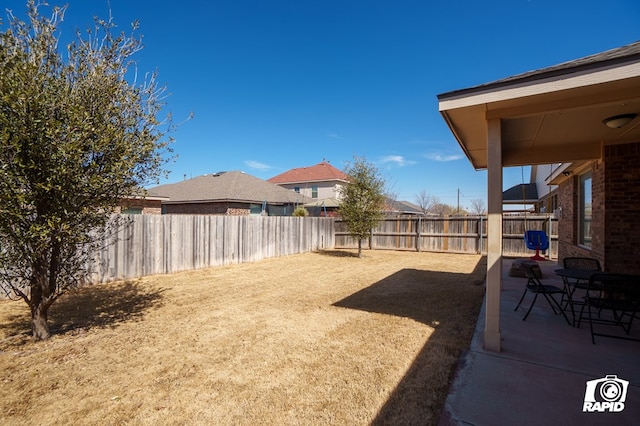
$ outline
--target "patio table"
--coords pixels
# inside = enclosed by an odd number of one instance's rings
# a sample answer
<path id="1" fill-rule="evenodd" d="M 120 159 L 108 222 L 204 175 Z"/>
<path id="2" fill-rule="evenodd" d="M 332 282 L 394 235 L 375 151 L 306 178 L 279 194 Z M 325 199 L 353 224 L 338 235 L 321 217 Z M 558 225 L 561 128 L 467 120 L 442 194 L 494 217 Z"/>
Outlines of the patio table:
<path id="1" fill-rule="evenodd" d="M 572 316 L 573 324 L 575 327 L 575 312 L 573 299 L 573 295 L 577 287 L 580 288 L 580 283 L 584 283 L 586 289 L 586 283 L 588 283 L 592 274 L 598 272 L 594 270 L 576 269 L 557 269 L 553 272 L 562 277 L 564 285 L 564 290 L 567 300 L 563 307 L 562 307 L 564 311 L 570 305 Z"/>
<path id="2" fill-rule="evenodd" d="M 598 272 L 603 272 L 601 271 L 590 270 L 580 269 L 556 269 L 554 272 L 558 275 L 564 278 L 572 278 L 581 281 L 588 281 L 593 273 Z"/>

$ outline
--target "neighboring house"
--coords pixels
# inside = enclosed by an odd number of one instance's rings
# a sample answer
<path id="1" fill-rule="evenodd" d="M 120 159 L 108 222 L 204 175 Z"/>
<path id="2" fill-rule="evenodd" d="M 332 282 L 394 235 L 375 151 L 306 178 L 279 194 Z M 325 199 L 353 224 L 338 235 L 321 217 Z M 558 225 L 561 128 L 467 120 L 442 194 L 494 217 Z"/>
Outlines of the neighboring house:
<path id="1" fill-rule="evenodd" d="M 322 162 L 313 166 L 292 169 L 269 179 L 267 181 L 316 200 L 339 199 L 339 187 L 343 185 L 347 182 L 347 174 L 334 167 L 327 161 L 323 160 Z"/>
<path id="2" fill-rule="evenodd" d="M 552 172 L 546 181 L 550 185 L 557 185 L 558 251 L 559 261 L 566 257 L 579 256 L 597 258 L 607 272 L 640 274 L 640 163 L 640 41 L 629 45 L 551 67 L 514 76 L 498 81 L 439 95 L 439 111 L 475 169 L 488 169 L 488 226 L 490 230 L 487 241 L 486 319 L 484 337 L 485 350 L 500 351 L 500 298 L 502 283 L 502 167 L 541 165 L 538 169 L 549 167 Z"/>
<path id="3" fill-rule="evenodd" d="M 205 214 L 228 215 L 250 215 L 289 216 L 297 206 L 311 201 L 311 199 L 240 171 L 232 171 L 203 175 L 176 183 L 162 185 L 152 188 L 154 192 L 168 196 L 168 200 L 162 202 L 162 214 Z"/>
<path id="4" fill-rule="evenodd" d="M 279 175 L 272 177 L 267 181 L 314 199 L 313 201 L 304 205 L 309 212 L 311 216 L 318 216 L 339 217 L 340 196 L 339 188 L 346 184 L 348 178 L 346 174 L 333 166 L 324 159 L 322 162 L 313 166 L 292 169 Z M 408 202 L 393 200 L 386 197 L 385 215 L 421 214 L 420 208 Z"/>
<path id="5" fill-rule="evenodd" d="M 308 211 L 310 216 L 319 217 L 339 217 L 340 200 L 336 198 L 326 198 L 328 199 L 317 200 L 304 204 L 304 206 Z"/>
<path id="6" fill-rule="evenodd" d="M 529 183 L 518 184 L 504 191 L 502 196 L 504 205 L 522 205 L 524 210 L 542 214 L 547 213 L 557 213 L 558 205 L 557 186 L 549 184 L 549 179 L 562 164 L 550 164 L 546 165 L 532 165 Z M 531 206 L 530 208 L 525 206 Z"/>
<path id="7" fill-rule="evenodd" d="M 303 205 L 309 212 L 311 216 L 339 217 L 340 200 L 335 198 L 331 198 L 329 199 L 319 200 Z M 384 215 L 387 216 L 422 215 L 423 213 L 420 207 L 409 202 L 394 200 L 388 197 L 385 197 Z"/>
<path id="8" fill-rule="evenodd" d="M 159 215 L 162 211 L 161 203 L 170 199 L 154 191 L 146 190 L 144 195 L 133 196 L 121 200 L 121 204 L 115 213 L 128 214 L 154 214 Z"/>
<path id="9" fill-rule="evenodd" d="M 408 215 L 423 215 L 424 213 L 420 207 L 412 203 L 405 201 L 399 201 L 385 196 L 385 215 L 389 216 Z"/>

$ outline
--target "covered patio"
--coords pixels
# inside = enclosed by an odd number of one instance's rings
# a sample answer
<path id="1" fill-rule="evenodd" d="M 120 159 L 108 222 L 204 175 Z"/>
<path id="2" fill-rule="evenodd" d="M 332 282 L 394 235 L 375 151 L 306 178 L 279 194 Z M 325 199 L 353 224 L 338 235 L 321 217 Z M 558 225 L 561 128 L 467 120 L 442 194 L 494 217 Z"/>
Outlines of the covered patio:
<path id="1" fill-rule="evenodd" d="M 560 186 L 562 215 L 560 219 L 559 258 L 578 255 L 598 258 L 606 270 L 611 272 L 640 274 L 640 227 L 635 225 L 640 207 L 640 41 L 629 45 L 547 68 L 510 77 L 495 82 L 439 95 L 439 110 L 469 160 L 476 169 L 486 169 L 488 177 L 488 255 L 484 326 L 481 342 L 485 351 L 500 352 L 514 336 L 503 335 L 502 329 L 506 322 L 501 316 L 503 292 L 502 220 L 502 167 L 542 164 L 564 164 L 551 179 Z M 583 174 L 593 175 L 593 200 L 589 206 L 589 215 L 593 210 L 593 219 L 588 242 L 581 240 L 577 223 L 581 218 L 578 209 L 580 179 Z"/>
<path id="2" fill-rule="evenodd" d="M 522 320 L 531 300 L 530 294 L 518 311 L 514 311 L 527 279 L 508 276 L 513 259 L 504 259 L 502 271 L 503 288 L 500 309 L 503 343 L 501 353 L 483 349 L 486 303 L 482 309 L 470 349 L 462 358 L 443 411 L 440 425 L 577 425 L 636 425 L 640 416 L 640 343 L 604 337 L 596 337 L 596 345 L 592 344 L 588 323 L 583 322 L 579 328 L 569 326 L 561 315 L 554 315 L 545 300 L 538 300 L 526 321 Z M 583 406 L 587 382 L 612 374 L 630 382 L 624 410 L 618 413 L 584 413 Z M 553 273 L 558 265 L 551 261 L 538 262 L 543 274 L 542 283 L 562 286 L 561 278 Z M 640 321 L 635 321 L 631 334 L 640 337 Z"/>
<path id="3" fill-rule="evenodd" d="M 638 424 L 640 414 L 640 342 L 601 337 L 592 345 L 588 324 L 572 327 L 560 316 L 554 314 L 544 300 L 537 302 L 526 322 L 522 320 L 525 310 L 513 311 L 528 280 L 509 276 L 512 259 L 504 259 L 502 244 L 503 167 L 548 164 L 555 166 L 546 183 L 558 185 L 558 262 L 539 261 L 546 283 L 562 286 L 561 278 L 553 274 L 565 257 L 590 257 L 598 260 L 606 272 L 640 275 L 640 165 L 640 41 L 629 45 L 547 68 L 510 77 L 495 82 L 439 95 L 439 111 L 474 168 L 487 170 L 488 206 L 487 271 L 485 300 L 470 350 L 462 359 L 441 419 L 441 425 Z M 587 382 L 603 378 L 613 374 L 629 382 L 624 411 L 612 413 L 583 413 Z M 637 317 L 630 334 L 637 338 L 640 334 L 640 322 Z"/>

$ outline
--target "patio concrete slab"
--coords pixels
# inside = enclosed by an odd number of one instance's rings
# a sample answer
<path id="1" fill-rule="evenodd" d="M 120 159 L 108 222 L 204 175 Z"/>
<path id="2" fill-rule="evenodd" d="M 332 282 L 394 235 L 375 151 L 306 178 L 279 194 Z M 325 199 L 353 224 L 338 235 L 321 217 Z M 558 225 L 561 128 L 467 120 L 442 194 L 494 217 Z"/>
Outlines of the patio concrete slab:
<path id="1" fill-rule="evenodd" d="M 508 277 L 512 259 L 504 259 L 503 264 L 503 289 L 501 293 L 501 323 L 502 351 L 498 353 L 483 350 L 484 312 L 483 306 L 469 351 L 463 356 L 450 390 L 440 422 L 441 426 L 456 425 L 640 425 L 640 342 L 628 341 L 596 336 L 596 345 L 592 344 L 588 323 L 583 322 L 580 328 L 569 326 L 561 315 L 554 315 L 545 299 L 539 298 L 526 321 L 521 320 L 532 299 L 527 297 L 516 313 L 514 309 L 524 289 L 526 278 Z M 603 378 L 608 375 L 614 375 L 629 382 L 625 406 L 621 412 L 585 413 L 583 409 L 587 381 Z M 559 267 L 555 262 L 539 262 L 543 275 L 542 283 L 562 286 L 562 280 L 552 272 Z M 636 320 L 631 335 L 640 338 L 640 321 Z"/>

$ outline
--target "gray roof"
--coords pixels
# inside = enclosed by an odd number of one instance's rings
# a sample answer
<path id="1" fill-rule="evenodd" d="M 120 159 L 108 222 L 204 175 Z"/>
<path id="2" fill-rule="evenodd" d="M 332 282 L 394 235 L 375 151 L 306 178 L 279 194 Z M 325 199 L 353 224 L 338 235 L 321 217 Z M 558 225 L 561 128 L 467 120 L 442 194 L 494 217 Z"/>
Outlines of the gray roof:
<path id="1" fill-rule="evenodd" d="M 310 198 L 240 171 L 231 171 L 203 175 L 176 183 L 161 185 L 150 189 L 155 193 L 169 197 L 168 203 L 221 202 L 238 202 L 259 203 L 266 202 L 272 204 L 306 203 L 312 201 Z"/>
<path id="2" fill-rule="evenodd" d="M 504 86 L 508 86 L 516 82 L 520 83 L 531 82 L 542 79 L 567 74 L 608 66 L 615 65 L 631 61 L 637 61 L 640 57 L 640 40 L 628 45 L 616 48 L 585 57 L 544 68 L 523 73 L 488 83 L 468 88 L 445 93 L 438 95 L 438 99 L 447 98 L 454 95 L 460 95 L 490 89 L 496 89 Z"/>
<path id="3" fill-rule="evenodd" d="M 537 186 L 535 183 L 528 183 L 526 184 L 519 184 L 512 187 L 504 191 L 503 192 L 503 204 L 529 204 L 534 203 L 538 201 L 538 197 Z"/>
<path id="4" fill-rule="evenodd" d="M 144 191 L 144 197 L 148 199 L 168 199 L 168 197 L 163 194 L 161 194 L 152 189 L 148 189 Z"/>
<path id="5" fill-rule="evenodd" d="M 418 206 L 412 203 L 407 201 L 395 200 L 389 197 L 385 197 L 385 202 L 387 207 L 393 212 L 408 214 L 421 214 L 423 213 L 422 209 Z"/>
<path id="6" fill-rule="evenodd" d="M 423 214 L 423 210 L 418 206 L 410 202 L 406 201 L 396 201 L 396 209 L 401 211 L 405 213 L 419 214 Z"/>

